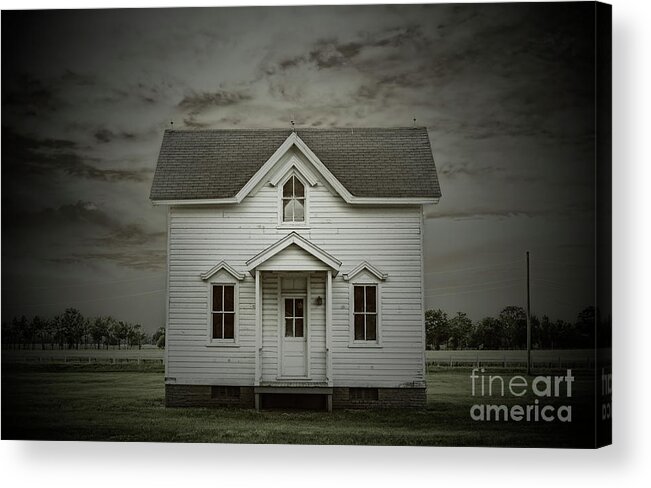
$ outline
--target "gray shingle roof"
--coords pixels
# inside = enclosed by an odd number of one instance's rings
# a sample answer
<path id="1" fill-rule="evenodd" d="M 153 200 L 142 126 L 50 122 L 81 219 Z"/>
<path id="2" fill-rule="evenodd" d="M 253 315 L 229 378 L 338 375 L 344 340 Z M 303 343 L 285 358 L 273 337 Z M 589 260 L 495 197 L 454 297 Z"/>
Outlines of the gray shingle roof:
<path id="1" fill-rule="evenodd" d="M 441 194 L 437 175 L 426 128 L 371 128 L 295 129 L 298 135 L 352 195 L 359 197 L 415 197 L 438 198 Z M 233 129 L 229 130 L 167 130 L 164 135 L 150 194 L 152 201 L 224 198 L 233 197 L 272 155 L 291 133 L 290 129 Z"/>

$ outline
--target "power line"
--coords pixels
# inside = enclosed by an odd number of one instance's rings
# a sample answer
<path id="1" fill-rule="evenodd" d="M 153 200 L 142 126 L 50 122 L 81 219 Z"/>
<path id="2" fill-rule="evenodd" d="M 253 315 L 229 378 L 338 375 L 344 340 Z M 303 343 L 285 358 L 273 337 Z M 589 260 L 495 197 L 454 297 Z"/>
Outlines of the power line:
<path id="1" fill-rule="evenodd" d="M 551 280 L 539 278 L 535 278 L 531 281 L 537 282 L 542 285 L 555 285 L 563 287 L 570 286 L 575 286 L 569 283 L 563 283 Z"/>
<path id="2" fill-rule="evenodd" d="M 135 297 L 139 296 L 150 295 L 158 293 L 162 293 L 166 291 L 164 288 L 159 290 L 153 290 L 145 292 L 139 293 L 122 295 L 102 297 L 98 298 L 81 300 L 75 300 L 75 299 L 55 302 L 36 304 L 32 304 L 28 306 L 35 307 L 55 305 L 59 305 L 65 303 L 85 303 L 99 301 L 127 298 Z"/>
<path id="3" fill-rule="evenodd" d="M 513 279 L 501 280 L 497 280 L 478 283 L 474 283 L 462 285 L 450 286 L 443 287 L 429 288 L 429 290 L 442 290 L 464 288 L 482 286 L 498 284 L 513 282 L 518 281 L 522 281 L 523 278 L 511 278 Z"/>
<path id="4" fill-rule="evenodd" d="M 503 266 L 516 267 L 513 265 L 518 264 L 518 261 L 509 262 L 477 267 L 462 268 L 443 270 L 432 271 L 425 273 L 425 275 L 447 273 L 481 270 L 492 269 Z"/>
<path id="5" fill-rule="evenodd" d="M 49 290 L 53 288 L 59 289 L 63 289 L 76 288 L 84 286 L 99 286 L 108 284 L 127 283 L 141 281 L 149 279 L 153 279 L 153 277 L 159 276 L 165 274 L 165 271 L 160 273 L 156 273 L 151 276 L 131 279 L 125 280 L 117 280 L 98 282 L 83 282 L 75 284 L 65 285 L 55 285 L 42 287 L 26 288 L 22 288 L 12 291 L 19 292 L 28 291 Z"/>
<path id="6" fill-rule="evenodd" d="M 593 264 L 589 263 L 583 263 L 571 262 L 571 263 L 549 260 L 537 260 L 536 263 L 548 264 L 552 264 L 560 266 L 569 267 L 569 266 L 586 267 L 593 266 Z"/>
<path id="7" fill-rule="evenodd" d="M 430 295 L 432 294 L 425 294 L 429 298 L 435 298 L 447 296 L 454 296 L 462 294 L 467 294 L 472 293 L 493 291 L 506 289 L 511 288 L 515 286 L 519 286 L 519 283 L 511 283 L 513 284 L 502 286 L 483 289 L 470 290 L 448 293 Z"/>

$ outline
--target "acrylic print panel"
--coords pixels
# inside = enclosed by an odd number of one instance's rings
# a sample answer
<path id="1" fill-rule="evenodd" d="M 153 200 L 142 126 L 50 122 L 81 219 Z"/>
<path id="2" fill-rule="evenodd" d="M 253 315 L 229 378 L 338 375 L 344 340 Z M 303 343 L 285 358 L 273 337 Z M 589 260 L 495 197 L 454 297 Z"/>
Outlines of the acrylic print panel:
<path id="1" fill-rule="evenodd" d="M 526 3 L 95 10 L 3 11 L 3 44 L 2 437 L 9 439 L 217 442 L 449 446 L 594 447 L 610 443 L 612 377 L 610 365 L 610 8 L 601 3 Z"/>

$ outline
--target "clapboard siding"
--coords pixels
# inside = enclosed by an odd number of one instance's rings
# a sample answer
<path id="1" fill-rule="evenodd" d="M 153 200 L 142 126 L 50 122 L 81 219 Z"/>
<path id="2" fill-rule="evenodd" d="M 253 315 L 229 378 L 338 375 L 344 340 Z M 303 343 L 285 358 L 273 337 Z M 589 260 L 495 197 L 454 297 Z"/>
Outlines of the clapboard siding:
<path id="1" fill-rule="evenodd" d="M 300 228 L 295 231 L 342 262 L 341 273 L 333 279 L 331 345 L 333 386 L 365 386 L 394 387 L 423 382 L 423 326 L 421 248 L 421 206 L 350 206 L 324 184 L 308 188 L 309 228 Z M 293 231 L 278 225 L 278 209 L 277 188 L 264 185 L 237 205 L 193 207 L 171 207 L 169 219 L 169 243 L 168 376 L 186 384 L 228 384 L 253 385 L 255 370 L 255 280 L 246 270 L 246 261 Z M 381 285 L 381 347 L 371 348 L 350 347 L 350 285 L 341 276 L 366 260 L 389 275 Z M 207 285 L 199 276 L 222 260 L 247 277 L 239 283 L 239 316 L 238 347 L 207 347 L 209 298 Z M 299 259 L 306 259 L 304 251 L 292 248 L 266 262 L 262 274 L 262 381 L 274 381 L 278 373 L 278 276 L 273 270 L 292 270 Z M 326 372 L 325 289 L 325 272 L 311 272 L 307 324 L 309 341 L 310 377 L 316 381 L 324 381 Z M 313 305 L 317 296 L 323 297 L 324 305 Z"/>

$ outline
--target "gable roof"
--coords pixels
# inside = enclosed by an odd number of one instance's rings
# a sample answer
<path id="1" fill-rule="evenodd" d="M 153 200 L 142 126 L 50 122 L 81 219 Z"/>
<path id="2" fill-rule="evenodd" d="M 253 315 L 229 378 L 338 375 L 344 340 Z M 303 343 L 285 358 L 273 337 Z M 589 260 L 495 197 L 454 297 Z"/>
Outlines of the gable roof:
<path id="1" fill-rule="evenodd" d="M 363 271 L 367 271 L 373 275 L 379 280 L 383 281 L 387 279 L 388 275 L 366 261 L 363 261 L 357 266 L 348 272 L 343 274 L 343 278 L 345 281 L 349 281 Z"/>
<path id="2" fill-rule="evenodd" d="M 221 261 L 209 270 L 204 273 L 200 275 L 202 280 L 205 281 L 209 279 L 217 273 L 222 270 L 222 269 L 226 271 L 239 281 L 241 281 L 245 278 L 244 274 L 237 271 L 227 263 L 225 261 Z"/>
<path id="3" fill-rule="evenodd" d="M 413 198 L 436 199 L 442 196 L 426 128 L 412 128 L 384 128 L 296 129 L 295 133 L 352 196 L 362 198 Z M 290 129 L 233 129 L 229 130 L 167 130 L 164 135 L 152 186 L 150 197 L 153 201 L 205 200 L 234 198 L 293 133 Z"/>

